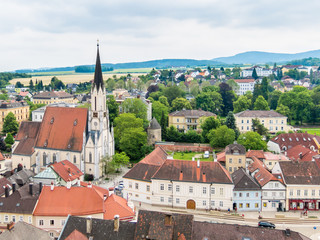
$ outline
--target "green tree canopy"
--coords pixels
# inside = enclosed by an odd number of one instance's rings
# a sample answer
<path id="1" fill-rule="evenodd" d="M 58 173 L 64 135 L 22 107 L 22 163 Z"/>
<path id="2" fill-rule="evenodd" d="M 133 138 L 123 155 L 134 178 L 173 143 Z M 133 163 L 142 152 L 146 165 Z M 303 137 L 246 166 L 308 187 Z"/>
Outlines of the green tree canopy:
<path id="1" fill-rule="evenodd" d="M 11 133 L 9 134 L 15 135 L 17 132 L 19 128 L 19 124 L 16 119 L 15 115 L 11 112 L 10 111 L 6 117 L 5 117 L 3 126 L 3 130 L 2 130 L 4 134 Z"/>
<path id="2" fill-rule="evenodd" d="M 119 144 L 120 149 L 126 153 L 130 158 L 132 161 L 136 161 L 141 159 L 144 155 L 144 152 L 139 151 L 143 146 L 147 144 L 147 134 L 142 127 L 139 128 L 133 128 L 125 130 L 122 134 Z"/>
<path id="3" fill-rule="evenodd" d="M 168 107 L 163 104 L 159 101 L 154 101 L 152 105 L 152 116 L 156 118 L 159 124 L 161 121 L 162 115 L 163 113 L 165 117 L 168 118 Z"/>
<path id="4" fill-rule="evenodd" d="M 122 138 L 122 134 L 127 130 L 129 131 L 130 129 L 135 128 L 143 128 L 143 120 L 139 118 L 136 118 L 134 114 L 130 113 L 124 113 L 119 116 L 115 118 L 114 123 L 115 127 L 114 130 L 115 138 L 121 139 Z"/>
<path id="5" fill-rule="evenodd" d="M 260 95 L 256 100 L 254 104 L 254 110 L 270 110 L 269 105 L 268 107 L 268 103 L 264 98 L 264 97 Z"/>
<path id="6" fill-rule="evenodd" d="M 215 129 L 221 126 L 221 122 L 219 120 L 212 116 L 213 117 L 210 117 L 206 118 L 204 122 L 202 123 L 201 127 L 202 131 L 202 135 L 205 140 L 207 140 L 207 134 L 208 134 L 210 130 Z"/>
<path id="7" fill-rule="evenodd" d="M 235 138 L 235 134 L 234 130 L 227 127 L 228 126 L 223 125 L 215 129 L 210 130 L 210 131 L 207 136 L 210 142 L 210 145 L 213 147 L 225 147 L 230 144 L 234 142 Z"/>
<path id="8" fill-rule="evenodd" d="M 190 102 L 187 99 L 183 98 L 177 98 L 173 100 L 171 106 L 172 104 L 172 109 L 170 110 L 175 111 L 179 111 L 183 109 L 188 109 L 188 110 L 192 109 Z"/>
<path id="9" fill-rule="evenodd" d="M 277 109 L 278 103 L 279 100 L 282 93 L 281 91 L 277 90 L 274 91 L 269 94 L 269 98 L 268 100 L 270 108 L 270 109 L 275 110 Z"/>
<path id="10" fill-rule="evenodd" d="M 259 133 L 259 135 L 266 135 L 268 133 L 268 129 L 264 127 L 264 125 L 260 123 L 259 119 L 257 118 L 253 119 L 252 120 L 252 130 L 255 132 Z"/>
<path id="11" fill-rule="evenodd" d="M 109 116 L 110 124 L 114 124 L 113 123 L 116 117 L 118 117 L 119 113 L 119 105 L 116 101 L 113 95 L 108 95 L 106 101 L 109 113 Z"/>
<path id="12" fill-rule="evenodd" d="M 159 98 L 159 102 L 168 107 L 169 107 L 169 105 L 167 97 L 163 96 L 160 96 Z"/>
<path id="13" fill-rule="evenodd" d="M 178 86 L 174 85 L 174 86 L 167 87 L 165 88 L 163 94 L 164 92 L 164 96 L 166 96 L 168 100 L 169 103 L 171 104 L 174 99 L 177 98 L 183 97 L 185 96 L 185 92 L 182 91 Z"/>
<path id="14" fill-rule="evenodd" d="M 14 143 L 14 139 L 11 133 L 8 133 L 5 139 L 5 143 L 11 145 Z"/>
<path id="15" fill-rule="evenodd" d="M 113 155 L 111 163 L 112 164 L 114 168 L 118 169 L 122 166 L 124 166 L 128 165 L 130 159 L 129 158 L 126 154 L 125 152 L 120 152 L 122 153 L 115 153 L 115 155 Z"/>
<path id="16" fill-rule="evenodd" d="M 197 109 L 201 109 L 205 111 L 209 111 L 218 114 L 221 112 L 222 102 L 222 98 L 220 93 L 216 92 L 201 92 L 196 98 L 196 105 Z"/>
<path id="17" fill-rule="evenodd" d="M 140 98 L 128 98 L 123 102 L 122 106 L 125 113 L 132 113 L 138 118 L 140 118 L 146 120 L 147 118 L 147 107 Z"/>
<path id="18" fill-rule="evenodd" d="M 248 152 L 249 148 L 251 150 L 262 150 L 267 151 L 267 146 L 266 142 L 262 140 L 262 136 L 260 135 L 256 132 L 248 131 L 248 132 L 241 134 L 238 139 L 237 142 L 245 147 Z"/>
<path id="19" fill-rule="evenodd" d="M 235 114 L 236 113 L 244 111 L 250 109 L 252 104 L 251 101 L 251 99 L 248 99 L 247 96 L 243 95 L 239 97 L 238 100 L 236 100 L 233 104 Z"/>
<path id="20" fill-rule="evenodd" d="M 227 116 L 225 120 L 225 125 L 229 128 L 234 130 L 236 138 L 240 135 L 240 133 L 236 125 L 236 121 L 234 115 L 232 111 L 230 111 Z"/>
<path id="21" fill-rule="evenodd" d="M 226 83 L 223 83 L 219 84 L 219 92 L 221 95 L 223 104 L 222 107 L 222 116 L 226 116 L 230 111 L 233 111 L 233 101 L 236 97 L 235 93 L 234 92 L 230 86 Z"/>

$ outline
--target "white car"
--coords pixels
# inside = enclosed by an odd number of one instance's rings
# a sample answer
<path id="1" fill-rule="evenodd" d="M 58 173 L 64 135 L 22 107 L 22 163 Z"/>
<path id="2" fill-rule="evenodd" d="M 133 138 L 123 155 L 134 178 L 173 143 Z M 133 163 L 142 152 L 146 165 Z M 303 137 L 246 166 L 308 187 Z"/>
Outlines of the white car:
<path id="1" fill-rule="evenodd" d="M 209 158 L 209 151 L 205 151 L 203 157 L 205 158 Z"/>

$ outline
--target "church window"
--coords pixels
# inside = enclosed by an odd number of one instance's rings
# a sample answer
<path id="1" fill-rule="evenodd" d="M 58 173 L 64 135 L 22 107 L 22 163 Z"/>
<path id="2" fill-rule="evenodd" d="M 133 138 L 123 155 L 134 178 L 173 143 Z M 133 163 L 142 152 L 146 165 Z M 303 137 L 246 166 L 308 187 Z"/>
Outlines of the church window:
<path id="1" fill-rule="evenodd" d="M 46 164 L 46 159 L 47 157 L 45 151 L 43 154 L 43 166 L 47 165 Z"/>
<path id="2" fill-rule="evenodd" d="M 89 162 L 92 163 L 92 153 L 90 151 L 89 156 Z"/>
<path id="3" fill-rule="evenodd" d="M 53 153 L 53 163 L 57 162 L 56 161 L 56 155 L 57 154 Z"/>
<path id="4" fill-rule="evenodd" d="M 97 105 L 96 96 L 95 99 L 95 112 L 97 109 Z"/>
<path id="5" fill-rule="evenodd" d="M 76 156 L 74 156 L 73 161 L 75 164 L 76 162 Z"/>

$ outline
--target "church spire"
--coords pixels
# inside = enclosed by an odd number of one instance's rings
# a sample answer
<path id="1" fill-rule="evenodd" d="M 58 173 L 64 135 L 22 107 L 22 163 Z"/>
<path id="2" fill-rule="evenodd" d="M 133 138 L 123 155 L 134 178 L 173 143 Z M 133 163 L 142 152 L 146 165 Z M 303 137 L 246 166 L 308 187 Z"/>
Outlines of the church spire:
<path id="1" fill-rule="evenodd" d="M 95 69 L 95 73 L 94 77 L 93 88 L 97 87 L 97 89 L 98 91 L 101 86 L 102 90 L 104 90 L 104 85 L 102 73 L 100 58 L 99 51 L 99 39 L 97 42 L 97 53 Z"/>

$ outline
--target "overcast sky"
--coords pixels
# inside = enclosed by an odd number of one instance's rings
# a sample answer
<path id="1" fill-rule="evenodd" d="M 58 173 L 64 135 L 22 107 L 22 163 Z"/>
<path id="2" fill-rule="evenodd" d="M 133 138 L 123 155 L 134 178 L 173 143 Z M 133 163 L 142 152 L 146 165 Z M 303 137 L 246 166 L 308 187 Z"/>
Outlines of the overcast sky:
<path id="1" fill-rule="evenodd" d="M 139 61 L 170 58 L 211 59 L 217 57 L 229 56 L 246 51 L 262 51 L 288 53 L 294 53 L 319 49 L 320 37 L 320 20 L 319 16 L 320 0 L 199 0 L 195 1 L 183 0 L 44 0 L 0 0 L 0 71 L 31 68 L 70 66 L 85 64 L 94 64 L 96 51 L 96 39 L 100 40 L 102 63 L 111 63 Z"/>

